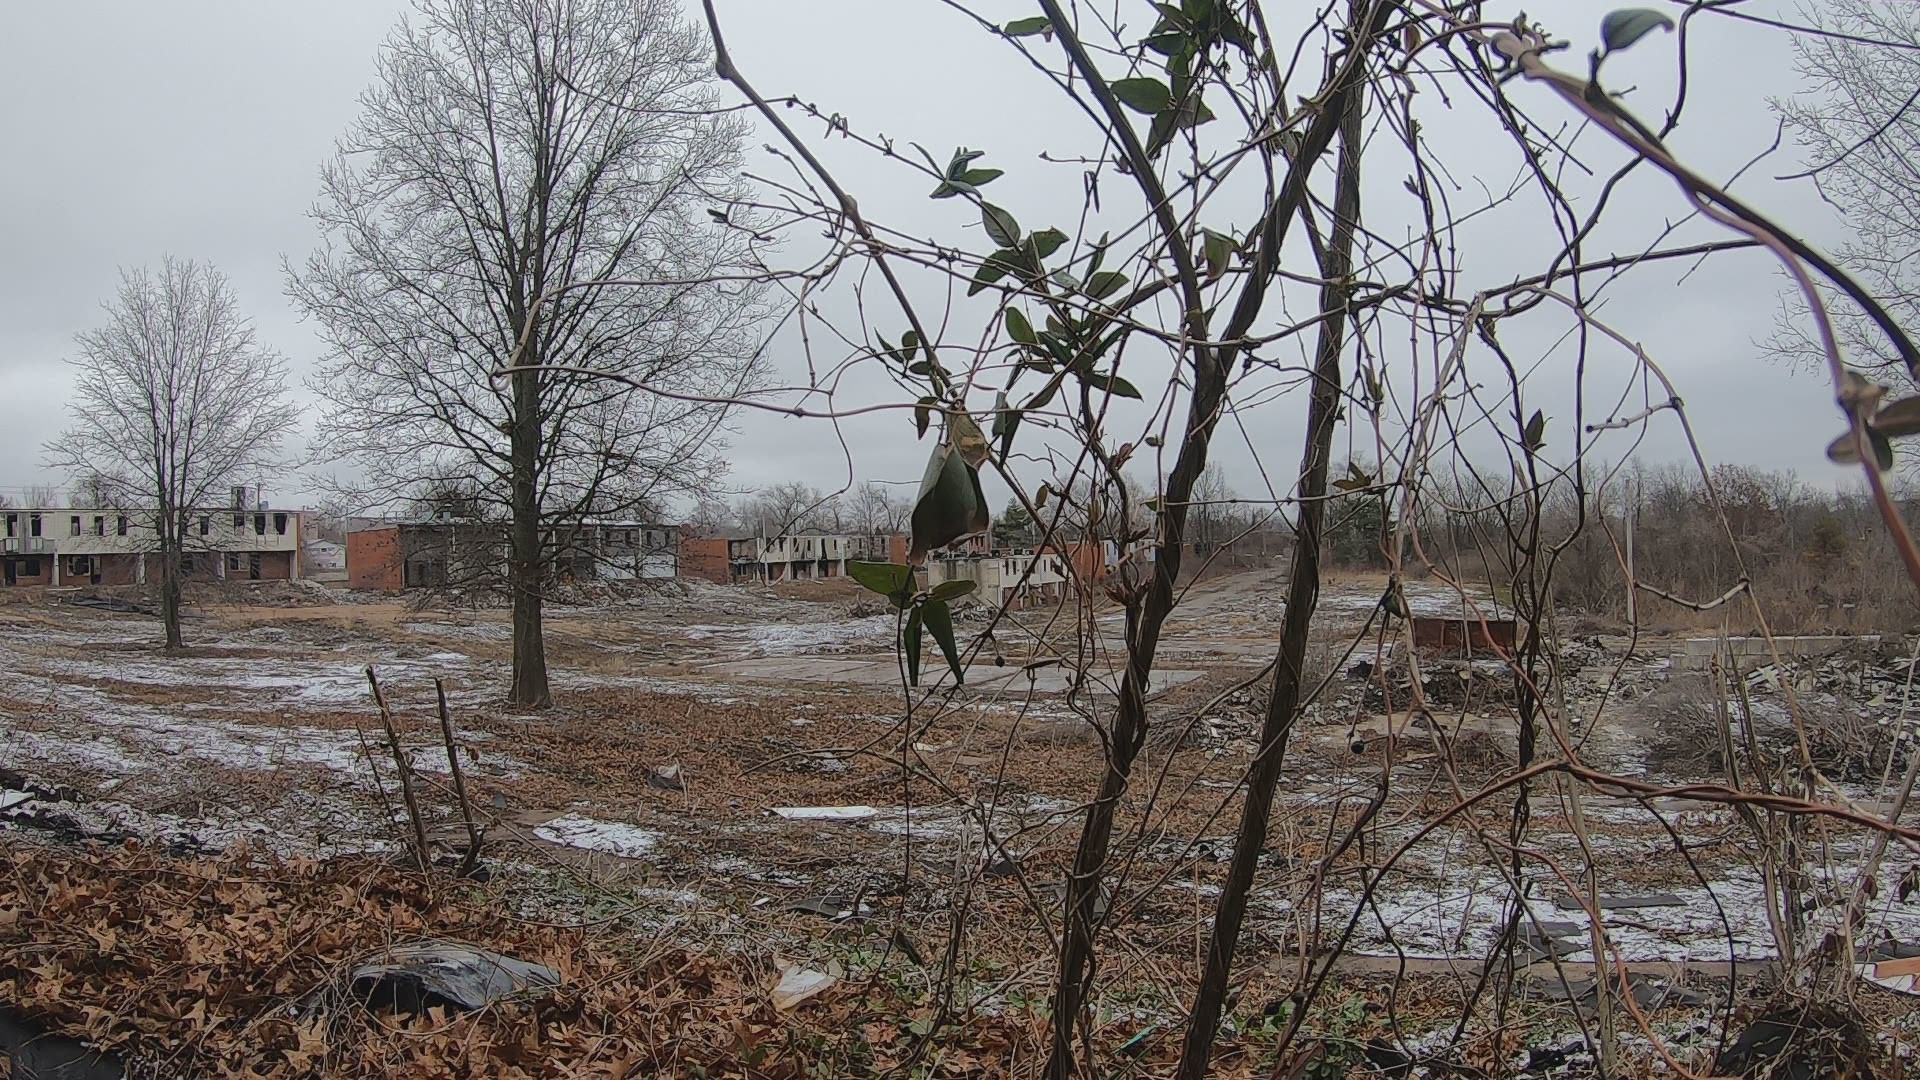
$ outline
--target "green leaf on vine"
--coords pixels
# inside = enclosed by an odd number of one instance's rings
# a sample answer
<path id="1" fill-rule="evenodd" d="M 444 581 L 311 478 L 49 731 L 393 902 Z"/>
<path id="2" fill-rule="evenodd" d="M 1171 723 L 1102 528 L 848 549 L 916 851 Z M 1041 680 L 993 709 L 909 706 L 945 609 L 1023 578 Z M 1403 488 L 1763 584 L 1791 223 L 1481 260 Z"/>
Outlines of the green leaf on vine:
<path id="1" fill-rule="evenodd" d="M 1124 287 L 1128 280 L 1127 276 L 1117 271 L 1101 271 L 1090 276 L 1085 283 L 1085 292 L 1096 299 L 1105 299 Z"/>
<path id="2" fill-rule="evenodd" d="M 1110 88 L 1116 97 L 1124 104 L 1138 112 L 1148 115 L 1160 114 L 1171 105 L 1171 94 L 1166 85 L 1155 79 L 1141 77 L 1115 81 Z"/>
<path id="3" fill-rule="evenodd" d="M 1002 208 L 989 203 L 981 203 L 983 223 L 990 239 L 1001 248 L 1014 248 L 1018 246 L 1021 234 L 1018 223 L 1011 213 Z"/>
<path id="4" fill-rule="evenodd" d="M 1654 29 L 1661 28 L 1671 31 L 1675 25 L 1674 20 L 1662 11 L 1645 8 L 1617 9 L 1608 13 L 1603 19 L 1601 26 L 1602 41 L 1608 53 L 1630 47 Z"/>
<path id="5" fill-rule="evenodd" d="M 1016 308 L 1009 307 L 1005 313 L 1005 324 L 1009 337 L 1016 342 L 1024 345 L 1037 347 L 1041 344 L 1030 323 L 1022 311 Z"/>

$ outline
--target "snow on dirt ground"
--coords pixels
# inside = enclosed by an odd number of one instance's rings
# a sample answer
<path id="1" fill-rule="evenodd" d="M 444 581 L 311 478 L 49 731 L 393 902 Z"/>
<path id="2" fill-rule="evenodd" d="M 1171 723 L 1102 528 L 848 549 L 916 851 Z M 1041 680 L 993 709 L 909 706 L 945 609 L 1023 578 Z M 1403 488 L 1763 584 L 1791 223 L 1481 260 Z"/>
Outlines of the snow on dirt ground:
<path id="1" fill-rule="evenodd" d="M 632 913 L 665 903 L 678 933 L 699 922 L 689 910 L 723 913 L 730 941 L 748 924 L 795 949 L 816 949 L 835 919 L 881 905 L 936 927 L 962 901 L 1008 955 L 1046 956 L 1062 881 L 1102 759 L 1090 721 L 1109 709 L 1098 678 L 1080 684 L 1054 663 L 1046 679 L 1008 679 L 1031 661 L 1072 655 L 1072 619 L 1036 610 L 1002 623 L 964 688 L 951 688 L 935 653 L 906 727 L 891 646 L 894 621 L 843 590 L 807 596 L 705 587 L 644 600 L 553 610 L 547 632 L 555 708 L 530 714 L 503 708 L 510 648 L 504 612 L 411 610 L 395 603 L 209 608 L 189 623 L 186 654 L 165 655 L 152 619 L 56 606 L 0 605 L 0 832 L 23 839 L 142 838 L 201 852 L 249 842 L 295 856 L 397 850 L 403 836 L 389 748 L 364 673 L 377 669 L 421 790 L 432 842 L 450 860 L 465 842 L 434 707 L 433 679 L 445 680 L 466 784 L 502 885 L 539 910 L 573 918 L 623 895 Z M 1504 835 L 1510 792 L 1435 828 L 1431 812 L 1513 768 L 1515 731 L 1497 703 L 1465 693 L 1438 732 L 1380 720 L 1366 682 L 1332 666 L 1378 604 L 1384 583 L 1362 576 L 1324 589 L 1315 631 L 1333 682 L 1296 735 L 1248 928 L 1256 955 L 1277 968 L 1350 934 L 1352 953 L 1443 964 L 1480 963 L 1504 935 L 1517 882 L 1540 949 L 1574 963 L 1590 957 L 1586 918 L 1571 891 L 1591 861 L 1604 893 L 1661 900 L 1598 913 L 1621 960 L 1703 962 L 1764 959 L 1776 951 L 1748 832 L 1733 811 L 1708 803 L 1587 796 L 1585 847 L 1553 782 L 1535 784 L 1522 871 L 1487 835 Z M 1272 656 L 1283 602 L 1278 574 L 1256 571 L 1198 583 L 1168 626 L 1138 798 L 1130 795 L 1110 897 L 1110 931 L 1126 951 L 1182 961 L 1225 872 L 1240 779 L 1254 752 L 1264 695 L 1242 688 Z M 1563 678 L 1589 764 L 1659 778 L 1670 761 L 1648 749 L 1662 722 L 1670 643 L 1593 640 Z M 1818 848 L 1810 920 L 1830 919 L 1864 852 L 1864 835 L 1822 822 L 1805 841 Z M 1920 914 L 1893 900 L 1909 858 L 1885 864 L 1863 937 L 1920 942 Z M 1389 767 L 1394 791 L 1354 847 L 1328 856 L 1328 839 L 1365 807 Z M 1431 581 L 1405 589 L 1415 612 L 1460 613 L 1461 592 Z M 1808 689 L 1809 702 L 1852 709 L 1863 692 Z M 1786 714 L 1763 685 L 1755 718 Z M 1861 781 L 1846 793 L 1870 804 L 1879 787 Z"/>

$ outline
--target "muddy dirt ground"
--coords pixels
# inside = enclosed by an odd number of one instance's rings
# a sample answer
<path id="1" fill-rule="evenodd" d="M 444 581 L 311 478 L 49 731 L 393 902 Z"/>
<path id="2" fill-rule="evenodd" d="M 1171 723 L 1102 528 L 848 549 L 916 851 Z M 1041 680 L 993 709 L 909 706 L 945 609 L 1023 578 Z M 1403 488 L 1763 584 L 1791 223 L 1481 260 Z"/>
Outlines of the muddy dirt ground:
<path id="1" fill-rule="evenodd" d="M 452 865 L 467 843 L 433 702 L 443 679 L 473 816 L 485 831 L 486 896 L 517 916 L 669 937 L 687 946 L 855 967 L 899 946 L 936 960 L 949 946 L 976 1003 L 1018 1009 L 1046 998 L 1062 879 L 1102 763 L 1100 732 L 1118 679 L 1120 616 L 1111 605 L 961 617 L 971 666 L 960 687 L 930 651 L 927 687 L 903 689 L 891 614 L 843 581 L 771 589 L 678 584 L 613 603 L 552 609 L 546 629 L 555 707 L 533 714 L 502 707 L 510 669 L 507 615 L 300 590 L 300 603 L 250 603 L 244 593 L 203 598 L 187 627 L 188 651 L 164 654 L 153 618 L 40 601 L 0 605 L 0 844 L 143 843 L 188 856 L 252 847 L 302 859 L 375 851 L 401 858 L 406 825 L 366 668 L 376 671 L 414 768 L 437 859 Z M 1575 806 L 1551 777 L 1531 785 L 1523 858 L 1503 843 L 1516 808 L 1512 790 L 1450 815 L 1447 809 L 1519 765 L 1509 677 L 1461 664 L 1428 671 L 1429 720 L 1394 700 L 1376 616 L 1384 579 L 1357 575 L 1334 581 L 1320 597 L 1309 676 L 1329 683 L 1293 736 L 1243 952 L 1242 1024 L 1294 988 L 1305 965 L 1345 940 L 1339 978 L 1363 986 L 1421 988 L 1408 1017 L 1456 1013 L 1504 935 L 1516 882 L 1527 897 L 1514 956 L 1539 1019 L 1535 1039 L 1501 1050 L 1520 1063 L 1577 1036 L 1582 1015 L 1564 1001 L 1591 969 L 1587 881 L 1611 901 L 1597 912 L 1618 958 L 1657 978 L 1648 1031 L 1681 1044 L 1724 1029 L 1731 973 L 1760 971 L 1776 953 L 1750 821 L 1712 801 L 1588 791 Z M 1181 1009 L 1225 869 L 1283 607 L 1278 573 L 1245 571 L 1191 585 L 1164 637 L 1149 711 L 1154 727 L 1122 810 L 1106 916 L 1100 1024 L 1139 1031 Z M 1569 641 L 1549 690 L 1586 765 L 1658 786 L 1723 777 L 1695 725 L 1705 678 L 1673 668 L 1677 641 L 1589 634 Z M 1754 730 L 1788 725 L 1788 706 L 1888 732 L 1907 722 L 1900 650 L 1892 645 L 1812 666 L 1743 676 Z M 1872 837 L 1815 821 L 1805 833 L 1812 923 L 1830 917 Z M 1920 905 L 1897 900 L 1911 857 L 1887 858 L 1861 944 L 1920 943 Z M 1873 813 L 1892 787 L 1870 762 L 1820 794 Z M 1461 614 L 1463 593 L 1436 581 L 1407 584 L 1414 614 Z M 1403 1050 L 1431 1049 L 1450 1032 L 1413 1023 Z"/>

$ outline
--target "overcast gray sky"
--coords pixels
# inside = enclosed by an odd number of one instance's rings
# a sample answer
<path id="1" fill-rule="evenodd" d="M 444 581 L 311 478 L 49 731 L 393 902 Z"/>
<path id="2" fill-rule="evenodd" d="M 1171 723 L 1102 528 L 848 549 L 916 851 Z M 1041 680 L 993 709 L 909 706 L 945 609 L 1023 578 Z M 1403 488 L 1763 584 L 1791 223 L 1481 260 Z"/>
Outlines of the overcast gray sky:
<path id="1" fill-rule="evenodd" d="M 0 131 L 11 151 L 0 192 L 0 495 L 43 481 L 39 447 L 63 425 L 72 334 L 95 323 L 123 265 L 157 263 L 165 253 L 211 261 L 227 273 L 264 341 L 286 353 L 302 376 L 320 349 L 311 327 L 299 323 L 283 292 L 281 257 L 301 258 L 317 239 L 305 214 L 317 191 L 316 170 L 355 112 L 375 51 L 405 5 L 384 0 L 318 5 L 207 2 L 152 4 L 66 0 L 9 10 L 10 62 L 0 69 Z M 1008 174 L 993 192 L 1029 225 L 1069 215 L 1078 202 L 1078 172 L 1038 162 L 1041 148 L 1091 150 L 1087 126 L 1047 97 L 1021 60 L 932 0 L 721 0 L 735 58 L 767 96 L 793 94 L 849 116 L 862 130 L 915 140 L 942 154 L 959 145 L 987 148 Z M 1806 480 L 1835 483 L 1846 475 L 1823 461 L 1820 450 L 1841 425 L 1822 382 L 1766 362 L 1753 342 L 1765 336 L 1782 283 L 1766 255 L 1742 252 L 1677 286 L 1681 268 L 1644 270 L 1614 291 L 1604 312 L 1670 366 L 1712 459 L 1799 470 Z M 1706 174 L 1724 178 L 1767 145 L 1776 129 L 1765 98 L 1797 90 L 1781 33 L 1719 17 L 1696 21 L 1689 117 L 1672 144 Z M 799 478 L 830 487 L 844 475 L 839 439 L 821 425 L 755 415 L 736 425 L 735 482 L 742 486 Z M 928 203 L 924 180 L 829 139 L 823 149 L 871 216 L 918 232 L 952 232 L 961 202 Z M 896 412 L 847 423 L 860 479 L 917 480 L 924 451 Z M 1793 146 L 1756 168 L 1739 190 L 1819 244 L 1837 239 L 1840 227 L 1806 188 L 1769 181 L 1799 160 Z M 1473 233 L 1472 276 L 1484 284 L 1539 270 L 1553 238 L 1514 231 L 1510 216 Z M 1630 103 L 1655 115 L 1674 89 L 1673 37 L 1661 34 L 1609 63 L 1609 84 L 1636 88 Z M 1230 478 L 1244 493 L 1255 489 L 1254 453 L 1277 471 L 1290 467 L 1298 439 L 1290 405 L 1223 448 Z M 1686 214 L 1674 187 L 1647 169 L 1616 195 L 1621 231 L 1601 237 L 1627 244 Z M 1465 105 L 1424 121 L 1445 140 L 1452 167 L 1471 166 L 1484 148 L 1491 183 L 1508 148 L 1481 108 Z M 1578 68 L 1606 4 L 1539 0 L 1521 6 L 1576 46 L 1557 61 Z M 1549 374 L 1528 402 L 1571 423 L 1566 377 Z M 1643 456 L 1671 461 L 1684 450 L 1668 423 L 1641 444 Z M 797 342 L 783 337 L 775 353 L 787 380 L 805 377 Z M 1537 86 L 1513 91 L 1542 117 L 1563 117 Z M 970 342 L 980 335 L 967 307 L 955 309 L 954 337 Z M 751 142 L 753 169 L 775 172 L 760 135 Z M 1000 19 L 1030 12 L 1012 0 L 982 8 Z M 1696 224 L 1680 235 L 1707 240 L 1720 234 Z M 281 499 L 299 501 L 297 485 L 281 484 Z M 1785 7 L 1757 0 L 1743 9 L 1764 12 Z M 1593 142 L 1596 162 L 1616 160 Z"/>

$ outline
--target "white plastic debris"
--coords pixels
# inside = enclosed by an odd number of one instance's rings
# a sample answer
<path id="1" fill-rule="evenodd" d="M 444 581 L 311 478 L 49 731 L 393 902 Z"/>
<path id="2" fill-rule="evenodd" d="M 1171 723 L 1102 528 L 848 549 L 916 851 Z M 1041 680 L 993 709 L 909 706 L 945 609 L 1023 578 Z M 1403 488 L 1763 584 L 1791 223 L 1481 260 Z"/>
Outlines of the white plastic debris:
<path id="1" fill-rule="evenodd" d="M 782 976 L 771 992 L 772 1002 L 777 1010 L 786 1011 L 829 989 L 840 981 L 838 976 L 832 973 L 793 965 L 782 968 Z"/>

